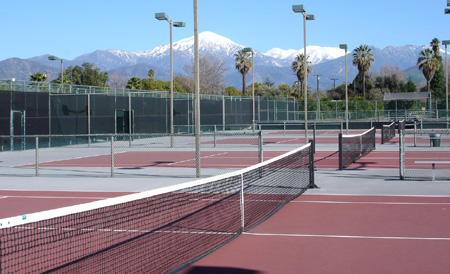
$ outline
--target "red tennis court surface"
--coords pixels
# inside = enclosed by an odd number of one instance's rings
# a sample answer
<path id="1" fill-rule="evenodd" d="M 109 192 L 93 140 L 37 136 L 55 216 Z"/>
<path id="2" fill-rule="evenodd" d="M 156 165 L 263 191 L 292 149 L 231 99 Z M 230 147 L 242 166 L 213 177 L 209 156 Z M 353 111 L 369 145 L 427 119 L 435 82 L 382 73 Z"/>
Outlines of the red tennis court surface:
<path id="1" fill-rule="evenodd" d="M 114 156 L 114 166 L 118 168 L 140 168 L 163 167 L 196 167 L 196 162 L 195 151 L 127 151 L 129 152 L 117 153 Z M 257 151 L 201 151 L 202 168 L 244 168 L 259 163 L 259 155 Z M 111 159 L 110 155 L 97 155 L 63 160 L 59 160 L 39 163 L 39 167 L 107 167 L 111 166 Z M 284 153 L 283 151 L 267 151 L 263 153 L 265 160 L 278 156 Z M 30 165 L 25 165 L 25 167 L 34 167 L 34 164 Z"/>
<path id="2" fill-rule="evenodd" d="M 187 167 L 194 168 L 196 164 L 195 155 L 194 151 L 133 151 L 115 154 L 114 166 L 118 168 L 150 168 L 154 167 L 179 168 Z M 258 151 L 203 151 L 201 154 L 201 162 L 202 168 L 244 168 L 259 163 Z M 367 168 L 399 168 L 399 153 L 395 151 L 373 151 L 346 169 Z M 39 167 L 109 167 L 111 163 L 110 155 L 98 155 L 39 163 Z M 339 166 L 339 155 L 337 151 L 316 151 L 315 156 L 315 167 L 337 169 Z M 265 151 L 263 154 L 265 160 L 278 156 L 284 153 L 283 151 Z M 34 167 L 34 164 L 30 164 L 23 167 Z"/>
<path id="3" fill-rule="evenodd" d="M 276 214 L 265 222 L 186 269 L 181 273 L 215 273 L 201 271 L 206 270 L 224 271 L 219 273 L 388 273 L 447 273 L 450 266 L 448 255 L 450 248 L 450 197 L 376 196 L 347 196 L 303 195 L 287 205 Z"/>

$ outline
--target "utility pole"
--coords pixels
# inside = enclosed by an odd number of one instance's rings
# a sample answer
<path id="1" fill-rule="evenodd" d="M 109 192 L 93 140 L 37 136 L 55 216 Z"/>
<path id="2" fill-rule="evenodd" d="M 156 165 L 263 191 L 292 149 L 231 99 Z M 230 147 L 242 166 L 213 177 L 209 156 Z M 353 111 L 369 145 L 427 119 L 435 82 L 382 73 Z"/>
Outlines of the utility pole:
<path id="1" fill-rule="evenodd" d="M 319 90 L 319 82 L 320 76 L 323 76 L 319 74 L 315 74 L 317 75 L 313 75 L 317 77 L 317 87 L 316 92 L 320 91 Z"/>
<path id="2" fill-rule="evenodd" d="M 331 80 L 335 81 L 334 82 L 334 90 L 336 93 L 336 80 L 338 80 L 338 78 L 332 78 Z"/>

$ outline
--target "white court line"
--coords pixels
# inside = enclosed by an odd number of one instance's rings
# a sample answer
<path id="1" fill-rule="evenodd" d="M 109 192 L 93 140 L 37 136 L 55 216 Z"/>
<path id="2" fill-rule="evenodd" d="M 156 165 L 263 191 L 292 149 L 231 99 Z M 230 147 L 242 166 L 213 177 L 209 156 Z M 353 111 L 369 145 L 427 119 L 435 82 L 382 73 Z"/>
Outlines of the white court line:
<path id="1" fill-rule="evenodd" d="M 167 165 L 171 165 L 187 162 L 194 161 L 196 160 L 194 157 L 193 159 L 189 159 L 181 161 L 173 162 L 174 163 L 170 163 Z M 228 152 L 222 152 L 224 153 L 220 153 L 207 156 L 201 157 L 201 159 L 212 157 L 228 154 Z"/>
<path id="2" fill-rule="evenodd" d="M 289 142 L 297 140 L 303 140 L 303 138 L 287 138 L 287 140 L 275 142 L 275 144 L 279 144 L 287 142 Z"/>
<path id="3" fill-rule="evenodd" d="M 450 205 L 450 203 L 437 203 L 423 202 L 425 203 L 417 202 L 416 203 L 410 202 L 356 202 L 336 201 L 292 201 L 292 203 L 313 203 L 332 204 L 371 204 L 390 205 Z"/>
<path id="4" fill-rule="evenodd" d="M 307 237 L 330 238 L 336 238 L 359 239 L 370 239 L 393 240 L 437 240 L 450 241 L 450 238 L 439 238 L 417 237 L 394 237 L 372 236 L 367 236 L 345 235 L 330 235 L 308 234 L 282 234 L 260 233 L 253 233 L 245 232 L 242 234 L 257 236 L 267 236 L 290 237 Z"/>

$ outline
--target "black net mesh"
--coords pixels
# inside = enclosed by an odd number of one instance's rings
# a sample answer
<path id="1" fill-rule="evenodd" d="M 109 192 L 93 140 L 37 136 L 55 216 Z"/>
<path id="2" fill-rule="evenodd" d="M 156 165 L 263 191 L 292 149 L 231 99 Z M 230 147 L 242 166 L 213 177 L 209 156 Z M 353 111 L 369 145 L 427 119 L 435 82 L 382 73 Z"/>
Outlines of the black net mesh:
<path id="1" fill-rule="evenodd" d="M 355 135 L 345 135 L 339 134 L 339 169 L 345 168 L 349 166 L 356 161 L 370 152 L 375 149 L 375 127 L 363 133 Z"/>

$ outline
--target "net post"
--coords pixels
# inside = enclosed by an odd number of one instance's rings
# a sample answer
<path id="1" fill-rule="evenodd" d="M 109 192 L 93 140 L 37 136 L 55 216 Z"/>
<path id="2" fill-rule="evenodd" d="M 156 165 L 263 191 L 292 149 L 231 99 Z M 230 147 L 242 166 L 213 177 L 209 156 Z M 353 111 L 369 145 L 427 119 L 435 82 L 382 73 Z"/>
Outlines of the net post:
<path id="1" fill-rule="evenodd" d="M 260 163 L 264 161 L 263 158 L 263 135 L 261 129 L 258 133 L 258 151 Z"/>
<path id="2" fill-rule="evenodd" d="M 381 144 L 384 144 L 385 143 L 384 138 L 384 125 L 381 125 Z"/>
<path id="3" fill-rule="evenodd" d="M 343 170 L 343 158 L 342 160 L 343 154 L 343 144 L 342 133 L 339 133 L 338 136 L 338 140 L 339 148 L 338 146 L 339 154 L 339 170 Z"/>
<path id="4" fill-rule="evenodd" d="M 111 177 L 114 177 L 114 135 L 111 135 Z"/>
<path id="5" fill-rule="evenodd" d="M 318 188 L 318 187 L 315 183 L 314 171 L 315 171 L 314 163 L 315 145 L 315 140 L 310 140 L 309 161 L 309 180 L 310 180 L 308 188 L 311 189 Z"/>
<path id="6" fill-rule="evenodd" d="M 39 138 L 37 135 L 35 138 L 35 176 L 38 177 L 39 175 Z"/>
<path id="7" fill-rule="evenodd" d="M 400 171 L 400 179 L 403 180 L 404 180 L 404 138 L 403 140 L 404 133 L 405 132 L 401 131 L 399 133 L 399 159 L 400 163 L 399 164 L 400 168 L 399 173 Z M 415 132 L 414 134 L 414 140 L 415 138 Z"/>

